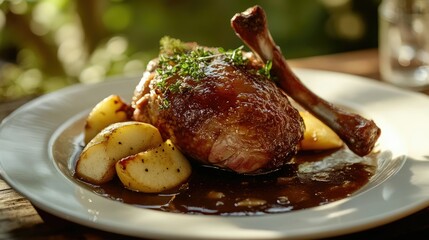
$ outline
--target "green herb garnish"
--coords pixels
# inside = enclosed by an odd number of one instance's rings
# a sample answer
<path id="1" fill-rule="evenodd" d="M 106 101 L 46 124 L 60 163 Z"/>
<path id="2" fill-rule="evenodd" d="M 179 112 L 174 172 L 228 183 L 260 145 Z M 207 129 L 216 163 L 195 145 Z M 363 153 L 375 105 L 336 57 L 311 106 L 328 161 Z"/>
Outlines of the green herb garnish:
<path id="1" fill-rule="evenodd" d="M 175 92 L 180 92 L 180 85 L 181 81 L 177 78 L 177 83 L 170 85 L 166 90 L 166 81 L 171 77 L 175 75 L 185 78 L 185 77 L 189 77 L 198 82 L 205 77 L 204 69 L 215 57 L 224 57 L 226 61 L 230 62 L 235 65 L 243 65 L 247 64 L 247 59 L 243 57 L 243 53 L 242 52 L 243 46 L 233 50 L 226 51 L 221 48 L 212 51 L 202 47 L 195 47 L 193 48 L 189 45 L 180 41 L 181 40 L 165 37 L 160 40 L 161 48 L 159 60 L 159 68 L 156 70 L 161 80 L 158 82 L 158 86 L 162 91 L 169 90 Z"/>
<path id="2" fill-rule="evenodd" d="M 190 48 L 190 47 L 181 41 L 181 40 L 169 37 L 170 36 L 164 36 L 160 41 L 160 52 L 163 54 L 173 54 L 177 52 L 184 52 L 191 49 Z"/>
<path id="3" fill-rule="evenodd" d="M 156 69 L 159 79 L 156 86 L 164 93 L 168 92 L 177 93 L 182 93 L 184 90 L 190 88 L 184 86 L 184 79 L 189 78 L 193 81 L 198 82 L 205 77 L 205 68 L 216 58 L 221 58 L 235 66 L 244 66 L 248 63 L 248 59 L 243 56 L 243 45 L 233 50 L 226 51 L 222 48 L 214 49 L 203 48 L 189 43 L 185 43 L 177 39 L 167 37 L 163 37 L 160 41 L 160 54 L 158 64 L 158 68 Z M 270 78 L 270 72 L 272 64 L 269 60 L 266 65 L 256 73 Z M 164 98 L 161 103 L 161 108 L 168 108 L 170 104 L 166 98 Z M 174 82 L 169 84 L 167 83 L 170 79 Z M 175 80 L 171 79 L 171 78 L 175 76 Z"/>
<path id="4" fill-rule="evenodd" d="M 160 103 L 159 107 L 161 110 L 168 109 L 170 105 L 170 102 L 167 100 L 169 99 L 163 98 L 160 99 Z"/>
<path id="5" fill-rule="evenodd" d="M 271 72 L 272 65 L 272 61 L 270 60 L 268 60 L 264 66 L 260 70 L 259 68 L 258 74 L 259 74 L 268 78 L 269 79 L 271 79 L 270 70 Z"/>

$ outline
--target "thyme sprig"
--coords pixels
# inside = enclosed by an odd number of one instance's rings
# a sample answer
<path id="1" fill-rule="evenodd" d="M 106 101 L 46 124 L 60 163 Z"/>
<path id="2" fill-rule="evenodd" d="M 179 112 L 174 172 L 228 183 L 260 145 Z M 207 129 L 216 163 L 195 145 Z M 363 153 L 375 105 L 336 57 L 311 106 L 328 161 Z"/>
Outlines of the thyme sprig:
<path id="1" fill-rule="evenodd" d="M 176 75 L 184 78 L 189 77 L 195 81 L 199 81 L 201 79 L 205 76 L 204 71 L 204 67 L 207 66 L 210 60 L 208 57 L 214 54 L 210 51 L 199 47 L 191 51 L 187 52 L 176 51 L 174 54 L 166 55 L 168 54 L 161 54 L 159 58 L 159 66 L 156 70 L 161 80 L 158 82 L 158 86 L 162 91 L 166 90 L 166 81 L 171 77 Z M 176 83 L 170 85 L 168 90 L 175 92 L 180 91 L 181 79 L 177 79 Z"/>
<path id="2" fill-rule="evenodd" d="M 213 51 L 202 47 L 195 47 L 193 48 L 177 39 L 173 39 L 165 36 L 161 41 L 161 53 L 159 59 L 159 66 L 156 70 L 160 78 L 157 86 L 163 91 L 168 90 L 174 92 L 179 92 L 183 89 L 181 86 L 182 81 L 179 77 L 175 83 L 166 88 L 166 81 L 173 76 L 178 76 L 184 78 L 189 77 L 197 82 L 205 77 L 204 68 L 214 59 L 218 57 L 224 57 L 226 61 L 227 61 L 234 65 L 243 65 L 247 64 L 248 59 L 244 57 L 242 52 L 243 46 L 235 49 L 226 51 L 222 48 L 214 49 Z"/>
<path id="3" fill-rule="evenodd" d="M 190 87 L 183 82 L 187 78 L 197 82 L 201 81 L 205 76 L 205 69 L 215 58 L 220 58 L 236 66 L 243 66 L 247 65 L 249 61 L 243 53 L 243 45 L 233 50 L 224 50 L 223 48 L 211 49 L 205 48 L 180 41 L 180 40 L 168 37 L 163 37 L 160 42 L 160 54 L 158 64 L 156 71 L 158 75 L 157 87 L 164 93 L 170 92 L 173 93 L 181 93 Z M 270 78 L 270 71 L 273 63 L 269 60 L 264 66 L 255 73 L 265 77 Z M 170 103 L 164 98 L 161 102 L 161 108 L 168 108 Z M 175 78 L 168 84 L 167 82 L 173 77 Z"/>
<path id="4" fill-rule="evenodd" d="M 271 79 L 271 74 L 270 74 L 272 66 L 272 61 L 270 60 L 268 60 L 264 66 L 260 69 L 258 70 L 258 74 L 259 74 L 268 78 L 269 79 Z"/>

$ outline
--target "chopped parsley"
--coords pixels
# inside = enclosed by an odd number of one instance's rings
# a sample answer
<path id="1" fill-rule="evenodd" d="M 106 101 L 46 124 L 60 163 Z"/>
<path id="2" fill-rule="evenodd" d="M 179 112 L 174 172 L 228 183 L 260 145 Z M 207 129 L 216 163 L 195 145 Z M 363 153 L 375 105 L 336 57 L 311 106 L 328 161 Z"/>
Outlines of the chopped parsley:
<path id="1" fill-rule="evenodd" d="M 223 57 L 225 61 L 229 62 L 233 65 L 239 66 L 243 66 L 247 64 L 249 60 L 243 55 L 243 45 L 233 50 L 225 50 L 222 48 L 210 49 L 194 45 L 191 43 L 185 43 L 177 39 L 166 36 L 160 40 L 160 54 L 158 64 L 158 68 L 156 69 L 159 79 L 156 86 L 164 93 L 167 91 L 174 93 L 181 93 L 188 88 L 183 83 L 183 78 L 190 78 L 194 81 L 197 82 L 204 78 L 205 76 L 204 68 L 209 65 L 212 60 L 218 57 Z M 265 66 L 257 71 L 257 74 L 270 78 L 270 72 L 272 64 L 269 60 Z M 163 108 L 168 108 L 169 104 L 168 100 L 163 100 L 161 106 Z M 171 84 L 167 84 L 167 81 L 174 76 L 176 76 L 175 82 Z"/>
<path id="2" fill-rule="evenodd" d="M 244 57 L 242 52 L 243 46 L 233 50 L 226 51 L 221 48 L 211 50 L 201 47 L 192 47 L 191 45 L 181 42 L 180 40 L 168 37 L 163 37 L 160 42 L 160 53 L 158 67 L 156 70 L 161 80 L 157 83 L 159 88 L 163 91 L 167 90 L 166 85 L 166 81 L 171 77 L 176 75 L 184 78 L 189 77 L 195 81 L 199 81 L 205 77 L 204 69 L 214 58 L 222 56 L 224 57 L 226 61 L 230 62 L 235 65 L 246 65 L 248 60 Z M 177 78 L 177 82 L 168 86 L 168 91 L 177 92 L 181 90 L 181 80 Z"/>
<path id="3" fill-rule="evenodd" d="M 269 79 L 271 79 L 271 75 L 270 73 L 272 66 L 272 61 L 270 60 L 268 60 L 264 66 L 260 69 L 259 68 L 258 74 L 262 75 L 268 78 Z"/>

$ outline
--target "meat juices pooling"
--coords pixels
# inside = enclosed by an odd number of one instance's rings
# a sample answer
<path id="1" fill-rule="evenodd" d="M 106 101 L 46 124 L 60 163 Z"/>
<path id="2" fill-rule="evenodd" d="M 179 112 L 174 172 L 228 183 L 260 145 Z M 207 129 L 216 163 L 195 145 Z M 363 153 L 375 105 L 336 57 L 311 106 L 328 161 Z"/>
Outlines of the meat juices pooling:
<path id="1" fill-rule="evenodd" d="M 163 38 L 160 56 L 150 63 L 135 91 L 133 102 L 135 120 L 151 123 L 159 129 L 164 139 L 170 138 L 173 142 L 184 154 L 202 163 L 243 173 L 257 174 L 273 171 L 287 163 L 297 152 L 299 143 L 303 136 L 304 124 L 298 112 L 290 103 L 286 94 L 263 72 L 264 64 L 248 53 L 243 53 L 240 48 L 233 51 L 201 47 L 193 43 L 182 43 L 176 39 Z"/>

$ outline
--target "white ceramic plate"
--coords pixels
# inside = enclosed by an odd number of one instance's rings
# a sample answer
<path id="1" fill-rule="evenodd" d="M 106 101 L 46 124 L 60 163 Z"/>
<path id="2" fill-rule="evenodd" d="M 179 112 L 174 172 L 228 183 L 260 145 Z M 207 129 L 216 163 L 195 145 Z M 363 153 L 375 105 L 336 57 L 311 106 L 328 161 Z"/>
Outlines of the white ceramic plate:
<path id="1" fill-rule="evenodd" d="M 23 106 L 3 121 L 0 130 L 0 174 L 12 187 L 25 196 L 35 205 L 43 210 L 68 220 L 99 229 L 132 236 L 163 238 L 248 239 L 263 238 L 317 238 L 340 235 L 367 229 L 393 221 L 417 211 L 429 205 L 429 150 L 427 140 L 429 133 L 429 98 L 423 95 L 397 89 L 365 78 L 330 72 L 297 69 L 296 73 L 313 91 L 330 101 L 351 108 L 376 121 L 383 131 L 378 148 L 385 153 L 386 159 L 380 160 L 379 170 L 371 182 L 358 193 L 348 198 L 322 206 L 281 214 L 247 217 L 202 216 L 168 213 L 144 209 L 107 199 L 97 195 L 76 183 L 71 176 L 73 167 L 71 159 L 76 153 L 81 136 L 84 117 L 95 104 L 110 94 L 119 94 L 125 99 L 130 100 L 134 87 L 139 79 L 121 79 L 93 85 L 77 85 L 41 97 Z"/>

